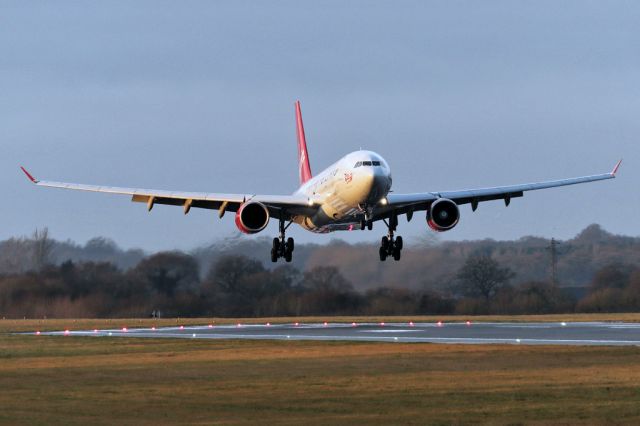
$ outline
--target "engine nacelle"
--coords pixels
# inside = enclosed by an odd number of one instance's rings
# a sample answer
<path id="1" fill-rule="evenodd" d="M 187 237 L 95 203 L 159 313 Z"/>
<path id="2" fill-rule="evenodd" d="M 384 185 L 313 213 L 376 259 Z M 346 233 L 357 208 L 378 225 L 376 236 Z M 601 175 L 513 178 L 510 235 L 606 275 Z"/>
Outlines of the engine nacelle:
<path id="1" fill-rule="evenodd" d="M 451 200 L 443 198 L 441 198 L 432 203 L 427 212 L 426 220 L 430 228 L 438 232 L 448 231 L 457 225 L 460 217 L 460 213 L 457 204 Z"/>
<path id="2" fill-rule="evenodd" d="M 249 201 L 242 204 L 237 211 L 235 217 L 235 222 L 238 229 L 242 232 L 248 234 L 254 234 L 259 232 L 266 228 L 270 218 L 269 212 L 266 206 L 261 203 Z"/>

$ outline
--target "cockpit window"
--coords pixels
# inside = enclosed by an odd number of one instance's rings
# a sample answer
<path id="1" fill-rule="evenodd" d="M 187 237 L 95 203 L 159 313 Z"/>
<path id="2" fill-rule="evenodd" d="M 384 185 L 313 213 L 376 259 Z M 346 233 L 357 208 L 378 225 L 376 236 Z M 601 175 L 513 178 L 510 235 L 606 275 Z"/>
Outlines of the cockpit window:
<path id="1" fill-rule="evenodd" d="M 381 165 L 380 161 L 372 161 L 373 166 L 379 166 Z"/>
<path id="2" fill-rule="evenodd" d="M 360 161 L 356 163 L 354 167 L 355 168 L 362 166 L 362 161 Z"/>
<path id="3" fill-rule="evenodd" d="M 370 161 L 364 161 L 362 162 L 363 166 L 371 166 L 372 164 L 372 162 Z"/>

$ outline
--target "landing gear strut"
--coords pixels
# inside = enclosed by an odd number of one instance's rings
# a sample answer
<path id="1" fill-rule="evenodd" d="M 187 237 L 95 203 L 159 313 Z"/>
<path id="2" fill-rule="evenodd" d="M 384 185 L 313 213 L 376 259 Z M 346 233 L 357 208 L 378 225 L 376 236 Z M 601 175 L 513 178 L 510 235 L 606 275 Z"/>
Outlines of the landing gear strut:
<path id="1" fill-rule="evenodd" d="M 361 220 L 360 226 L 361 230 L 365 230 L 365 228 L 369 230 L 372 230 L 373 225 L 373 221 L 371 218 L 371 212 L 369 208 L 365 205 L 364 207 L 360 207 L 364 212 L 364 216 Z"/>
<path id="2" fill-rule="evenodd" d="M 290 237 L 285 239 L 285 233 L 286 229 L 290 226 L 292 222 L 289 222 L 285 227 L 285 220 L 282 218 L 280 218 L 279 223 L 279 237 L 274 238 L 271 251 L 271 261 L 276 263 L 280 256 L 284 258 L 286 262 L 292 262 L 292 253 L 294 249 L 294 239 Z"/>
<path id="3" fill-rule="evenodd" d="M 379 251 L 379 256 L 381 261 L 385 261 L 387 257 L 391 256 L 396 261 L 400 260 L 401 256 L 401 251 L 403 247 L 403 240 L 401 236 L 393 237 L 398 223 L 397 215 L 394 214 L 390 217 L 388 223 L 385 219 L 384 222 L 388 228 L 388 235 L 383 237 L 382 236 L 381 245 Z"/>

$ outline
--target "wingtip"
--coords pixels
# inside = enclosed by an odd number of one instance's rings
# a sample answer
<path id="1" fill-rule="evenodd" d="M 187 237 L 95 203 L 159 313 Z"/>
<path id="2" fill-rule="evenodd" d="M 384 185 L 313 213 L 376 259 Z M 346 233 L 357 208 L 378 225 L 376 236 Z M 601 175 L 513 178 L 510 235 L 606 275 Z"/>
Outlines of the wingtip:
<path id="1" fill-rule="evenodd" d="M 617 176 L 616 175 L 620 166 L 622 162 L 622 159 L 620 159 L 616 164 L 611 173 L 609 173 L 613 176 Z"/>
<path id="2" fill-rule="evenodd" d="M 31 182 L 34 183 L 38 184 L 38 180 L 33 177 L 23 166 L 20 166 L 20 168 Z"/>

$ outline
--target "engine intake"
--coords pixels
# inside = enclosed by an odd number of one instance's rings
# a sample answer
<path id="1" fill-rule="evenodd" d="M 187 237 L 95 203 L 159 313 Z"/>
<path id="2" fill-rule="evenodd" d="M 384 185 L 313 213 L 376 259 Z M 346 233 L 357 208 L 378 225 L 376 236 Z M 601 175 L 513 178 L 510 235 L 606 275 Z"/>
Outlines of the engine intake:
<path id="1" fill-rule="evenodd" d="M 426 219 L 430 228 L 438 232 L 448 231 L 457 225 L 460 217 L 460 213 L 457 204 L 451 200 L 443 198 L 436 200 L 427 211 L 427 215 Z"/>
<path id="2" fill-rule="evenodd" d="M 266 228 L 270 218 L 269 212 L 266 206 L 261 203 L 248 201 L 242 204 L 237 211 L 235 217 L 235 222 L 238 229 L 242 232 L 248 234 L 254 234 L 259 232 Z"/>

